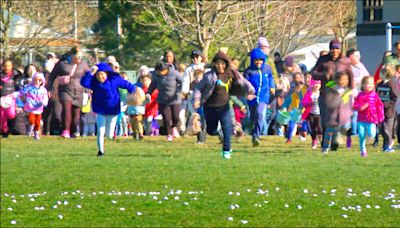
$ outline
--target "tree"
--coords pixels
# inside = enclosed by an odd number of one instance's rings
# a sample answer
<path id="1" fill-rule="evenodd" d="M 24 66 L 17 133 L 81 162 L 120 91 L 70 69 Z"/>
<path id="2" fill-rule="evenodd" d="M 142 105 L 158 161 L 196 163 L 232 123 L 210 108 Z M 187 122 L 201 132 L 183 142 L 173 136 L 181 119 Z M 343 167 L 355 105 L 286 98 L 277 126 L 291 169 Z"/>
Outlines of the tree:
<path id="1" fill-rule="evenodd" d="M 72 33 L 74 29 L 74 1 L 52 0 L 43 1 L 39 0 L 1 0 L 2 12 L 2 22 L 1 27 L 3 35 L 1 41 L 4 51 L 4 56 L 10 57 L 12 51 L 10 43 L 12 41 L 13 51 L 21 55 L 32 49 L 37 49 L 45 46 L 51 42 L 58 40 L 68 39 L 72 40 Z M 84 35 L 84 29 L 90 26 L 97 18 L 97 12 L 89 9 L 87 5 L 87 1 L 76 1 L 79 20 L 78 27 L 78 31 L 80 35 Z M 15 33 L 19 36 L 10 41 L 9 35 L 10 29 L 15 29 L 17 25 L 12 24 L 12 18 L 19 15 L 20 26 L 21 30 Z M 84 43 L 79 41 L 74 41 L 78 43 Z"/>
<path id="2" fill-rule="evenodd" d="M 214 1 L 194 0 L 196 1 L 150 1 L 142 2 L 143 7 L 151 21 L 141 21 L 142 24 L 161 28 L 164 32 L 171 32 L 180 39 L 201 50 L 206 58 L 208 57 L 208 52 L 212 43 L 229 37 L 231 35 L 223 32 L 235 23 L 231 20 L 235 15 L 239 15 L 245 11 L 250 10 L 246 8 L 241 9 L 240 5 L 245 5 L 247 2 L 237 1 L 224 1 L 220 0 Z"/>

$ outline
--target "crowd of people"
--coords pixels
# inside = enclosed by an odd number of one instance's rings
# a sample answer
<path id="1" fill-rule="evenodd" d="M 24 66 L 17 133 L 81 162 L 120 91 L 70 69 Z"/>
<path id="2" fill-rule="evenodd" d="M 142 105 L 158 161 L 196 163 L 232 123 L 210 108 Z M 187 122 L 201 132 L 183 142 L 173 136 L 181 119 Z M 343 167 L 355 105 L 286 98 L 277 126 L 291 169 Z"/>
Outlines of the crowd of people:
<path id="1" fill-rule="evenodd" d="M 198 49 L 191 52 L 191 63 L 187 66 L 178 62 L 174 51 L 166 51 L 161 61 L 157 61 L 152 71 L 147 65 L 141 66 L 137 73 L 137 81 L 131 83 L 114 56 L 108 56 L 104 61 L 90 66 L 84 59 L 84 52 L 77 46 L 59 58 L 53 53 L 48 53 L 46 62 L 40 68 L 30 63 L 22 72 L 14 67 L 12 60 L 2 61 L 1 82 L 1 132 L 3 139 L 10 134 L 27 135 L 39 141 L 41 135 L 58 135 L 66 139 L 97 135 L 98 157 L 105 154 L 104 137 L 112 138 L 132 136 L 137 141 L 149 136 L 165 135 L 167 142 L 186 135 L 197 135 L 197 143 L 205 143 L 207 134 L 218 135 L 222 145 L 222 157 L 229 160 L 232 154 L 231 139 L 233 135 L 239 139 L 246 134 L 251 135 L 253 147 L 260 146 L 262 135 L 276 135 L 284 137 L 287 144 L 297 137 L 303 142 L 310 134 L 312 149 L 321 148 L 322 153 L 338 150 L 340 138 L 346 139 L 343 147 L 352 148 L 352 135 L 358 135 L 361 156 L 367 156 L 366 137 L 374 138 L 374 146 L 378 145 L 378 132 L 383 136 L 382 151 L 395 152 L 394 138 L 400 143 L 400 99 L 400 42 L 395 43 L 393 52 L 385 52 L 382 61 L 374 75 L 370 74 L 361 61 L 360 51 L 352 49 L 342 54 L 339 40 L 331 40 L 328 51 L 323 51 L 312 69 L 296 64 L 294 58 L 289 55 L 282 59 L 278 52 L 271 58 L 268 40 L 260 36 L 256 46 L 249 54 L 251 64 L 240 73 L 239 60 L 229 57 L 227 48 L 220 48 L 209 64 Z"/>

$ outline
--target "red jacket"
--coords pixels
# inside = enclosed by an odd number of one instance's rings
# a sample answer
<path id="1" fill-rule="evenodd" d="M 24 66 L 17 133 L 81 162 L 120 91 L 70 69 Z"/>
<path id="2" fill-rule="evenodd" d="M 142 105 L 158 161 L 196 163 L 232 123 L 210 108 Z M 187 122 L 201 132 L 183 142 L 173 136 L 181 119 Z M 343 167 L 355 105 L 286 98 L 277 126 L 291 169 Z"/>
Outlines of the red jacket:
<path id="1" fill-rule="evenodd" d="M 145 109 L 145 113 L 144 115 L 146 118 L 152 116 L 153 118 L 157 116 L 158 114 L 158 107 L 157 98 L 159 93 L 158 89 L 155 89 L 153 93 L 151 95 L 151 100 L 147 105 L 146 103 Z M 148 87 L 146 88 L 144 87 L 142 88 L 145 93 L 147 93 L 148 89 Z"/>

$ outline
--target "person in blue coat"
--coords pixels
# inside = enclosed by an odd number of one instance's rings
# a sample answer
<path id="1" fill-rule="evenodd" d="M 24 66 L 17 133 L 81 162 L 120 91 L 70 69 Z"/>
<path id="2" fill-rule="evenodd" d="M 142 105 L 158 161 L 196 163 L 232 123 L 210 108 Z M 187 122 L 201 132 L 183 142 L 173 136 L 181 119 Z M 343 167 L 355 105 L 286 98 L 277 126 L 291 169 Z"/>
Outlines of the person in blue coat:
<path id="1" fill-rule="evenodd" d="M 109 139 L 113 139 L 118 114 L 120 113 L 120 97 L 118 88 L 126 89 L 129 93 L 133 93 L 137 87 L 121 77 L 120 77 L 118 73 L 114 72 L 110 65 L 106 63 L 99 63 L 94 68 L 92 72 L 89 71 L 85 73 L 80 82 L 82 86 L 93 91 L 92 98 L 92 109 L 97 115 L 96 119 L 97 131 L 97 137 L 98 155 L 99 157 L 104 155 L 104 137 L 106 133 Z"/>
<path id="2" fill-rule="evenodd" d="M 263 53 L 261 49 L 256 48 L 251 51 L 250 55 L 251 59 L 251 65 L 245 70 L 243 74 L 246 79 L 252 84 L 255 89 L 256 98 L 252 100 L 246 100 L 249 106 L 250 114 L 250 118 L 253 123 L 253 133 L 252 138 L 253 146 L 258 146 L 260 143 L 260 135 L 263 122 L 264 118 L 264 113 L 265 109 L 268 105 L 271 94 L 275 92 L 275 87 L 273 78 L 272 73 L 272 68 L 266 63 L 268 57 Z"/>

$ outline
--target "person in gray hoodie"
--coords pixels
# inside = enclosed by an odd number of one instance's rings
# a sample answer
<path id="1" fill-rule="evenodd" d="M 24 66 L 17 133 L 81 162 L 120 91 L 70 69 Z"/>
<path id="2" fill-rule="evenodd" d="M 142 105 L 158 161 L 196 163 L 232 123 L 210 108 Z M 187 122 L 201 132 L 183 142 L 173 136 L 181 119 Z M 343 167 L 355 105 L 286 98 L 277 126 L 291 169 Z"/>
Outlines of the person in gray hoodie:
<path id="1" fill-rule="evenodd" d="M 152 78 L 153 79 L 148 89 L 147 93 L 151 95 L 156 88 L 159 92 L 157 99 L 159 106 L 159 110 L 162 115 L 163 119 L 164 126 L 167 130 L 167 141 L 172 141 L 174 137 L 177 138 L 180 136 L 177 127 L 179 119 L 179 113 L 180 109 L 181 101 L 182 79 L 178 72 L 172 66 L 164 62 L 160 62 L 155 65 L 155 70 L 151 73 L 153 73 Z"/>

